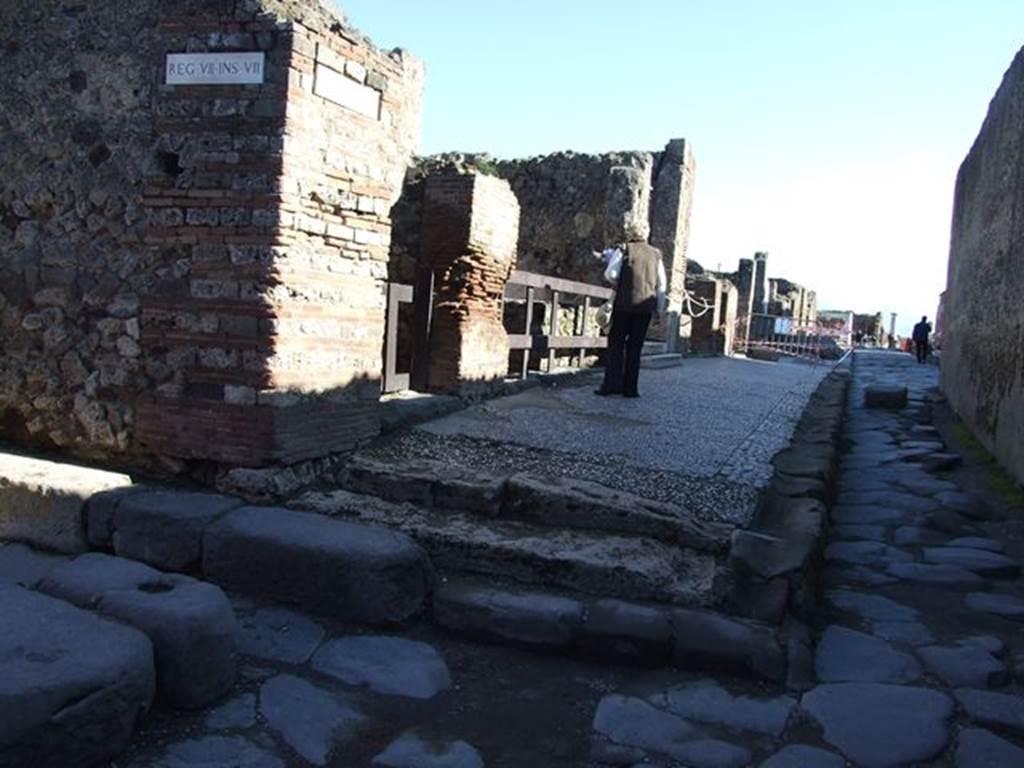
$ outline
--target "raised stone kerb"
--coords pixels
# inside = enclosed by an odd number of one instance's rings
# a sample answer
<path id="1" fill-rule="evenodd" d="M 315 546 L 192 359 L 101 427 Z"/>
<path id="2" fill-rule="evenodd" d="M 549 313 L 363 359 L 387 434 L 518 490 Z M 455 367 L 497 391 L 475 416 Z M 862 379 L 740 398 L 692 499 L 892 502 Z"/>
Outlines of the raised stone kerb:
<path id="1" fill-rule="evenodd" d="M 201 542 L 204 530 L 219 517 L 229 510 L 240 506 L 243 502 L 236 498 L 214 494 L 181 492 L 166 490 L 154 490 L 124 496 L 118 503 L 114 511 L 112 540 L 115 552 L 119 555 L 138 560 L 168 571 L 193 571 L 197 569 L 201 558 Z"/>
<path id="2" fill-rule="evenodd" d="M 83 520 L 83 510 L 90 497 L 103 491 L 131 485 L 131 479 L 125 475 L 0 452 L 0 539 L 23 542 L 43 548 L 73 554 L 89 550 Z"/>
<path id="3" fill-rule="evenodd" d="M 419 613 L 434 580 L 427 554 L 406 535 L 386 529 L 329 519 L 323 516 L 269 507 L 244 507 L 232 510 L 207 529 L 203 538 L 203 573 L 212 580 L 231 589 L 295 604 L 312 611 L 349 620 L 378 624 L 402 623 Z"/>
<path id="4" fill-rule="evenodd" d="M 677 608 L 671 614 L 674 642 L 673 661 L 677 666 L 692 669 L 710 668 L 777 681 L 785 678 L 786 659 L 776 632 L 768 627 L 725 617 L 718 614 Z"/>
<path id="5" fill-rule="evenodd" d="M 567 651 L 575 645 L 584 621 L 584 607 L 582 603 L 572 599 L 536 593 L 517 593 L 468 584 L 450 583 L 437 590 L 434 600 L 434 620 L 448 629 L 473 636 L 497 640 L 548 651 Z"/>

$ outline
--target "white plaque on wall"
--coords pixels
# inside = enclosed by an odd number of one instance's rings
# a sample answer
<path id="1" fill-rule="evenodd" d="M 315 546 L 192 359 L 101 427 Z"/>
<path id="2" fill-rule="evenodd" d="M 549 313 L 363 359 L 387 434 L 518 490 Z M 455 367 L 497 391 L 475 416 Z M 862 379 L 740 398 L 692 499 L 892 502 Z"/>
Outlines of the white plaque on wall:
<path id="1" fill-rule="evenodd" d="M 361 84 L 322 64 L 317 64 L 315 70 L 314 93 L 337 104 L 350 109 L 373 119 L 379 119 L 381 95 L 379 91 Z"/>
<path id="2" fill-rule="evenodd" d="M 166 58 L 166 85 L 261 84 L 264 80 L 264 52 L 244 52 L 240 53 L 167 53 Z"/>

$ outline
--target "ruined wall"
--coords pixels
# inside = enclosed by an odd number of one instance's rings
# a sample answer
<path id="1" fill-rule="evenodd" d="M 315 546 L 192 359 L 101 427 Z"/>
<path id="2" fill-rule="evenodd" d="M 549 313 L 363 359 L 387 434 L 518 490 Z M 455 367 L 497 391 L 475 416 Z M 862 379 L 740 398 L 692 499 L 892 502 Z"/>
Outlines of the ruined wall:
<path id="1" fill-rule="evenodd" d="M 1024 304 L 1021 299 L 1024 294 L 1024 49 L 1020 50 L 993 99 L 980 132 L 959 171 L 956 184 L 948 274 L 943 313 L 941 384 L 950 402 L 972 431 L 1020 482 L 1024 482 Z"/>
<path id="2" fill-rule="evenodd" d="M 317 0 L 206 0 L 60 3 L 55 0 L 13 0 L 0 7 L 0 56 L 9 75 L 0 82 L 0 329 L 8 341 L 0 358 L 0 401 L 4 436 L 68 448 L 80 455 L 200 459 L 254 465 L 316 457 L 375 433 L 389 220 L 388 215 L 418 133 L 422 67 L 404 54 L 378 51 Z M 262 81 L 254 84 L 168 85 L 165 53 L 264 52 Z"/>

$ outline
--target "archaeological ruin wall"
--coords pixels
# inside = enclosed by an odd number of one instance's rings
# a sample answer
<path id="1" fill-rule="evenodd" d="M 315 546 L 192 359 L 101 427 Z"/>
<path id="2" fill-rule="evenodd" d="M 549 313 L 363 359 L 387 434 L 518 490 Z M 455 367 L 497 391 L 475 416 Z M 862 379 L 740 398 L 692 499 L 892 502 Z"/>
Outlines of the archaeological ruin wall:
<path id="1" fill-rule="evenodd" d="M 956 183 L 948 275 L 942 315 L 941 385 L 952 406 L 980 441 L 1024 484 L 1024 303 L 1024 156 L 1024 48 L 1013 61 L 991 103 L 981 131 L 960 168 Z"/>
<path id="2" fill-rule="evenodd" d="M 129 463 L 159 458 L 163 466 L 183 470 L 188 460 L 248 466 L 299 462 L 351 447 L 379 431 L 377 414 L 391 207 L 397 198 L 408 160 L 418 145 L 422 65 L 403 51 L 381 52 L 318 0 L 205 0 L 61 3 L 56 0 L 11 0 L 0 7 L 0 52 L 7 75 L 0 84 L 0 330 L 6 338 L 0 358 L 0 436 Z"/>

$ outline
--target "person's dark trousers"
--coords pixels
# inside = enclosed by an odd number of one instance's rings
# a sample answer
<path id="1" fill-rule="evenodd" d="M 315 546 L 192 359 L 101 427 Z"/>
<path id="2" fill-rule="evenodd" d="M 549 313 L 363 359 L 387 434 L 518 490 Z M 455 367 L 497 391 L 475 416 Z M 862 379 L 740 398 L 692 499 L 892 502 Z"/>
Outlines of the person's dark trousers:
<path id="1" fill-rule="evenodd" d="M 928 351 L 928 342 L 915 342 L 917 362 L 920 363 L 924 363 L 927 361 Z"/>
<path id="2" fill-rule="evenodd" d="M 608 349 L 603 383 L 599 391 L 608 394 L 621 394 L 632 397 L 638 395 L 638 381 L 641 353 L 651 319 L 651 313 L 637 312 L 623 312 L 616 310 L 613 314 L 608 339 Z"/>

